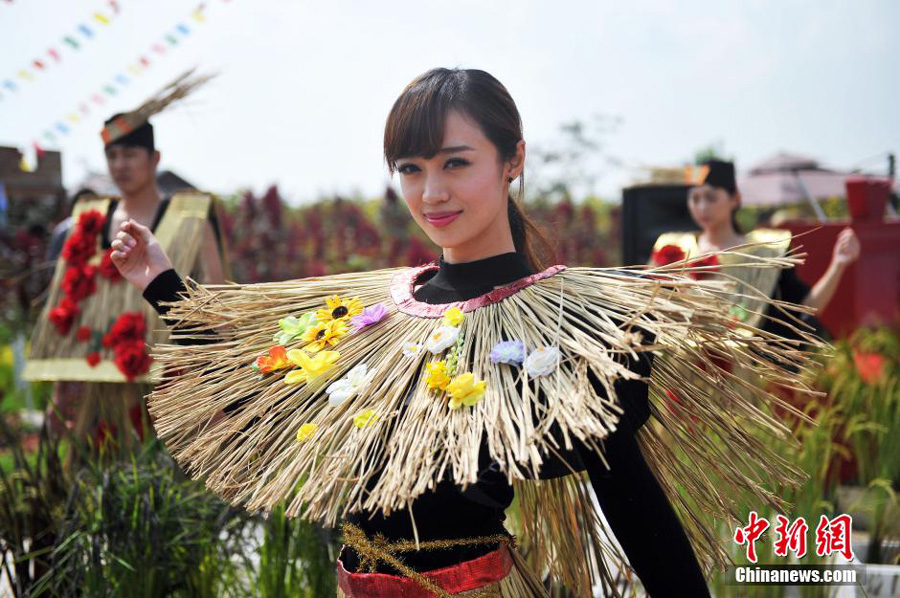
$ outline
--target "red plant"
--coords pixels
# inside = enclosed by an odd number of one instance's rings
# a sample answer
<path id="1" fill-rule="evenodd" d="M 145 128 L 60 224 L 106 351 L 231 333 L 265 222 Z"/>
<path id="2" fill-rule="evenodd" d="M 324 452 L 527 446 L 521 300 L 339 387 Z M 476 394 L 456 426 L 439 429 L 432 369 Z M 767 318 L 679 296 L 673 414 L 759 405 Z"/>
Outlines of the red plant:
<path id="1" fill-rule="evenodd" d="M 91 367 L 95 367 L 101 362 L 101 357 L 99 352 L 94 351 L 87 355 L 86 359 L 88 363 Z"/>
<path id="2" fill-rule="evenodd" d="M 76 339 L 80 342 L 86 342 L 90 340 L 92 335 L 92 331 L 88 325 L 82 325 L 77 329 L 76 334 Z"/>
<path id="3" fill-rule="evenodd" d="M 887 361 L 884 356 L 877 353 L 859 352 L 854 352 L 853 359 L 861 379 L 865 382 L 871 384 L 877 383 L 884 378 Z"/>

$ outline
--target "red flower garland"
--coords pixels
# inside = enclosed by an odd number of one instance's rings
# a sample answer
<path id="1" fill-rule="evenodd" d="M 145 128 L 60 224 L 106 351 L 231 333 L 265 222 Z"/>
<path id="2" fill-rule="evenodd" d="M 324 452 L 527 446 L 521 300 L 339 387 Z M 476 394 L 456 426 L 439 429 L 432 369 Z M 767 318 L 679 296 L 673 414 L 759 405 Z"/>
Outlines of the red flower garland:
<path id="1" fill-rule="evenodd" d="M 672 244 L 668 244 L 653 252 L 652 257 L 652 261 L 658 266 L 664 266 L 685 259 L 686 255 L 684 251 L 679 246 Z"/>
<path id="2" fill-rule="evenodd" d="M 62 252 L 62 256 L 70 267 L 79 267 L 85 265 L 96 252 L 96 235 L 86 234 L 80 229 L 78 229 L 69 236 L 64 245 Z"/>
<path id="3" fill-rule="evenodd" d="M 720 263 L 716 255 L 711 255 L 706 258 L 692 263 L 690 267 L 706 267 L 711 268 L 708 270 L 695 272 L 691 272 L 692 277 L 699 280 L 708 278 L 714 275 L 718 270 Z"/>
<path id="4" fill-rule="evenodd" d="M 78 305 L 68 297 L 64 297 L 58 306 L 50 310 L 48 318 L 61 335 L 66 335 L 70 330 L 75 318 L 80 311 Z"/>
<path id="5" fill-rule="evenodd" d="M 78 224 L 79 230 L 88 235 L 95 236 L 100 233 L 105 223 L 105 216 L 98 210 L 91 210 L 81 214 L 79 217 Z"/>
<path id="6" fill-rule="evenodd" d="M 92 331 L 88 325 L 82 325 L 77 329 L 76 334 L 76 339 L 80 342 L 86 342 L 90 340 L 92 336 Z"/>
<path id="7" fill-rule="evenodd" d="M 115 347 L 116 356 L 114 362 L 118 368 L 130 382 L 139 376 L 148 372 L 153 359 L 146 353 L 146 346 L 143 340 L 132 340 L 121 343 Z"/>
<path id="8" fill-rule="evenodd" d="M 97 268 L 93 266 L 78 266 L 68 268 L 64 276 L 62 283 L 62 288 L 66 297 L 77 303 L 94 293 L 96 289 L 96 278 Z"/>
<path id="9" fill-rule="evenodd" d="M 105 252 L 101 259 L 98 271 L 101 276 L 113 282 L 123 280 L 121 274 L 111 259 L 112 248 L 111 248 Z"/>
<path id="10" fill-rule="evenodd" d="M 147 328 L 143 315 L 139 313 L 126 313 L 121 315 L 102 339 L 102 346 L 113 349 L 115 356 L 114 363 L 123 374 L 130 381 L 148 372 L 152 359 L 147 352 L 144 338 Z"/>
<path id="11" fill-rule="evenodd" d="M 97 251 L 97 238 L 105 223 L 105 217 L 99 210 L 91 210 L 80 215 L 75 229 L 64 244 L 62 255 L 67 265 L 61 285 L 64 296 L 58 305 L 49 311 L 49 319 L 61 335 L 67 335 L 80 311 L 78 303 L 96 292 L 96 276 L 99 275 L 113 282 L 123 280 L 111 258 L 111 249 L 106 251 L 101 258 L 99 267 L 87 265 Z M 102 339 L 102 345 L 115 353 L 114 363 L 130 382 L 148 372 L 152 359 L 147 352 L 144 340 L 147 329 L 142 313 L 125 313 L 120 316 Z M 88 325 L 82 325 L 77 330 L 76 337 L 79 342 L 87 342 L 91 340 L 93 332 Z M 91 367 L 96 367 L 102 359 L 99 351 L 93 350 L 88 353 L 86 360 Z"/>
<path id="12" fill-rule="evenodd" d="M 111 327 L 109 331 L 103 338 L 103 345 L 108 348 L 113 348 L 128 341 L 143 340 L 146 333 L 146 325 L 142 313 L 123 313 Z"/>
<path id="13" fill-rule="evenodd" d="M 60 334 L 64 336 L 69 333 L 75 318 L 79 312 L 78 303 L 96 292 L 96 279 L 97 273 L 113 282 L 123 280 L 111 259 L 111 249 L 105 252 L 101 259 L 99 267 L 87 265 L 97 252 L 97 237 L 101 232 L 106 220 L 105 215 L 98 210 L 91 210 L 80 214 L 75 229 L 66 240 L 62 252 L 62 256 L 67 265 L 61 285 L 64 296 L 58 305 L 49 312 L 49 318 Z M 77 339 L 81 342 L 89 341 L 91 331 L 85 325 L 78 329 Z M 93 353 L 88 358 L 89 362 L 99 360 L 99 354 L 95 357 Z"/>

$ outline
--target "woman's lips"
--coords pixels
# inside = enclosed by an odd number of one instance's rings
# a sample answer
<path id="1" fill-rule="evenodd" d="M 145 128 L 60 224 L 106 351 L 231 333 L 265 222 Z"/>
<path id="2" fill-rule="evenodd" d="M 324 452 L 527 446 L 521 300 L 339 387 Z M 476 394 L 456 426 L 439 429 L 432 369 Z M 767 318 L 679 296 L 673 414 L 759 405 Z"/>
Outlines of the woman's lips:
<path id="1" fill-rule="evenodd" d="M 463 212 L 458 211 L 456 212 L 445 212 L 426 214 L 424 215 L 427 221 L 432 225 L 436 227 L 441 228 L 449 225 Z"/>

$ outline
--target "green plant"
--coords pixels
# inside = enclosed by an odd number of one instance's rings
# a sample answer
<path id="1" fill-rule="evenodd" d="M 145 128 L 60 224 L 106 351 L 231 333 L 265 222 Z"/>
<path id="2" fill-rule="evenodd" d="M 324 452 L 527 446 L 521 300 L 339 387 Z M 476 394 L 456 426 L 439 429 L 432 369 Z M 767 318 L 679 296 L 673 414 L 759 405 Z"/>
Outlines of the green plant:
<path id="1" fill-rule="evenodd" d="M 30 596 L 36 582 L 50 567 L 49 553 L 55 543 L 66 500 L 68 479 L 63 466 L 64 448 L 60 443 L 42 431 L 36 454 L 27 454 L 23 449 L 20 435 L 8 426 L 4 418 L 0 417 L 0 443 L 9 447 L 11 458 L 8 465 L 0 468 L 0 557 L 3 566 L 0 578 L 5 577 L 16 598 Z"/>
<path id="2" fill-rule="evenodd" d="M 842 435 L 850 446 L 857 465 L 859 483 L 867 490 L 864 502 L 873 515 L 867 561 L 874 563 L 881 562 L 884 539 L 892 532 L 889 527 L 891 509 L 897 509 L 897 489 L 900 484 L 900 335 L 890 327 L 860 329 L 851 338 L 835 342 L 835 353 L 822 377 L 821 383 L 848 419 Z"/>
<path id="3" fill-rule="evenodd" d="M 128 462 L 97 459 L 90 461 L 73 479 L 64 520 L 51 556 L 52 568 L 43 578 L 36 594 L 86 596 L 182 597 L 245 596 L 238 556 L 243 550 L 244 541 L 242 531 L 247 519 L 242 512 L 232 509 L 210 493 L 200 483 L 185 479 L 173 461 L 157 442 L 150 442 Z"/>
<path id="4" fill-rule="evenodd" d="M 258 547 L 259 562 L 255 569 L 255 584 L 259 598 L 284 598 L 332 596 L 336 594 L 335 564 L 339 550 L 336 536 L 333 531 L 299 518 L 287 519 L 283 507 L 278 507 L 259 523 L 263 530 L 263 541 Z"/>
<path id="5" fill-rule="evenodd" d="M 783 499 L 789 507 L 784 511 L 778 511 L 761 504 L 743 504 L 739 510 L 742 516 L 741 525 L 747 524 L 749 511 L 756 511 L 760 517 L 768 520 L 771 526 L 757 543 L 758 563 L 752 563 L 746 558 L 745 547 L 733 544 L 731 556 L 736 566 L 762 564 L 789 564 L 790 558 L 776 556 L 772 548 L 777 514 L 783 515 L 792 522 L 801 517 L 809 524 L 807 553 L 799 562 L 805 565 L 827 564 L 828 558 L 816 556 L 812 533 L 821 514 L 834 515 L 836 480 L 831 467 L 835 457 L 842 454 L 843 449 L 835 440 L 845 420 L 840 407 L 830 402 L 808 397 L 801 408 L 810 420 L 783 413 L 778 417 L 791 428 L 790 440 L 766 437 L 767 442 L 776 446 L 779 454 L 790 455 L 790 459 L 806 477 L 797 487 L 785 486 L 773 488 L 773 493 Z M 715 575 L 711 585 L 714 594 L 721 597 L 780 598 L 786 595 L 785 586 L 737 586 L 729 584 L 729 573 Z M 836 589 L 824 586 L 800 586 L 798 594 L 804 598 L 829 598 Z M 735 529 L 733 522 L 720 525 L 720 535 L 724 538 L 733 537 Z"/>

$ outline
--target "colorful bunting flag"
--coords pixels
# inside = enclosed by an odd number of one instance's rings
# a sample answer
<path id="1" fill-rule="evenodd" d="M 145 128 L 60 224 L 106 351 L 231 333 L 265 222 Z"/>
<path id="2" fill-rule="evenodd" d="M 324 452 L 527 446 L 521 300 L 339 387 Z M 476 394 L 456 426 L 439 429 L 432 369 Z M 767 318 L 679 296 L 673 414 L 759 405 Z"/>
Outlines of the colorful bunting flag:
<path id="1" fill-rule="evenodd" d="M 170 32 L 162 35 L 161 42 L 152 43 L 149 50 L 161 56 L 167 54 L 167 49 L 177 47 L 180 43 L 179 36 L 184 37 L 190 35 L 191 29 L 183 22 L 178 22 Z M 122 72 L 113 77 L 113 82 L 103 85 L 99 91 L 90 96 L 89 101 L 99 106 L 105 105 L 107 96 L 116 96 L 119 88 L 127 86 L 132 82 Z M 140 75 L 153 64 L 147 54 L 139 55 L 136 62 L 126 66 L 126 71 L 135 76 Z M 57 139 L 56 132 L 67 136 L 71 130 L 63 121 L 57 121 L 52 128 L 43 132 L 43 138 L 54 144 Z M 84 119 L 78 115 L 87 116 L 90 112 L 89 102 L 80 102 L 78 112 L 73 111 L 65 115 L 65 120 L 74 125 L 79 123 Z M 190 12 L 190 16 L 200 24 L 206 21 L 206 2 L 201 2 Z M 80 41 L 71 35 L 63 36 L 63 42 L 75 50 L 80 49 Z M 92 39 L 96 33 L 83 23 L 76 28 L 85 38 Z M 99 22 L 107 26 L 111 20 L 104 12 L 96 11 L 93 16 Z M 57 63 L 63 59 L 57 48 L 50 48 L 48 53 Z M 113 15 L 118 14 L 120 10 L 119 3 L 115 0 L 107 0 Z M 11 79 L 3 80 L 3 86 L 10 91 L 17 91 L 18 87 Z M 48 63 L 35 59 L 32 64 L 38 70 L 45 70 Z M 32 80 L 34 75 L 23 68 L 18 74 L 23 79 Z M 34 146 L 39 147 L 36 140 Z"/>

